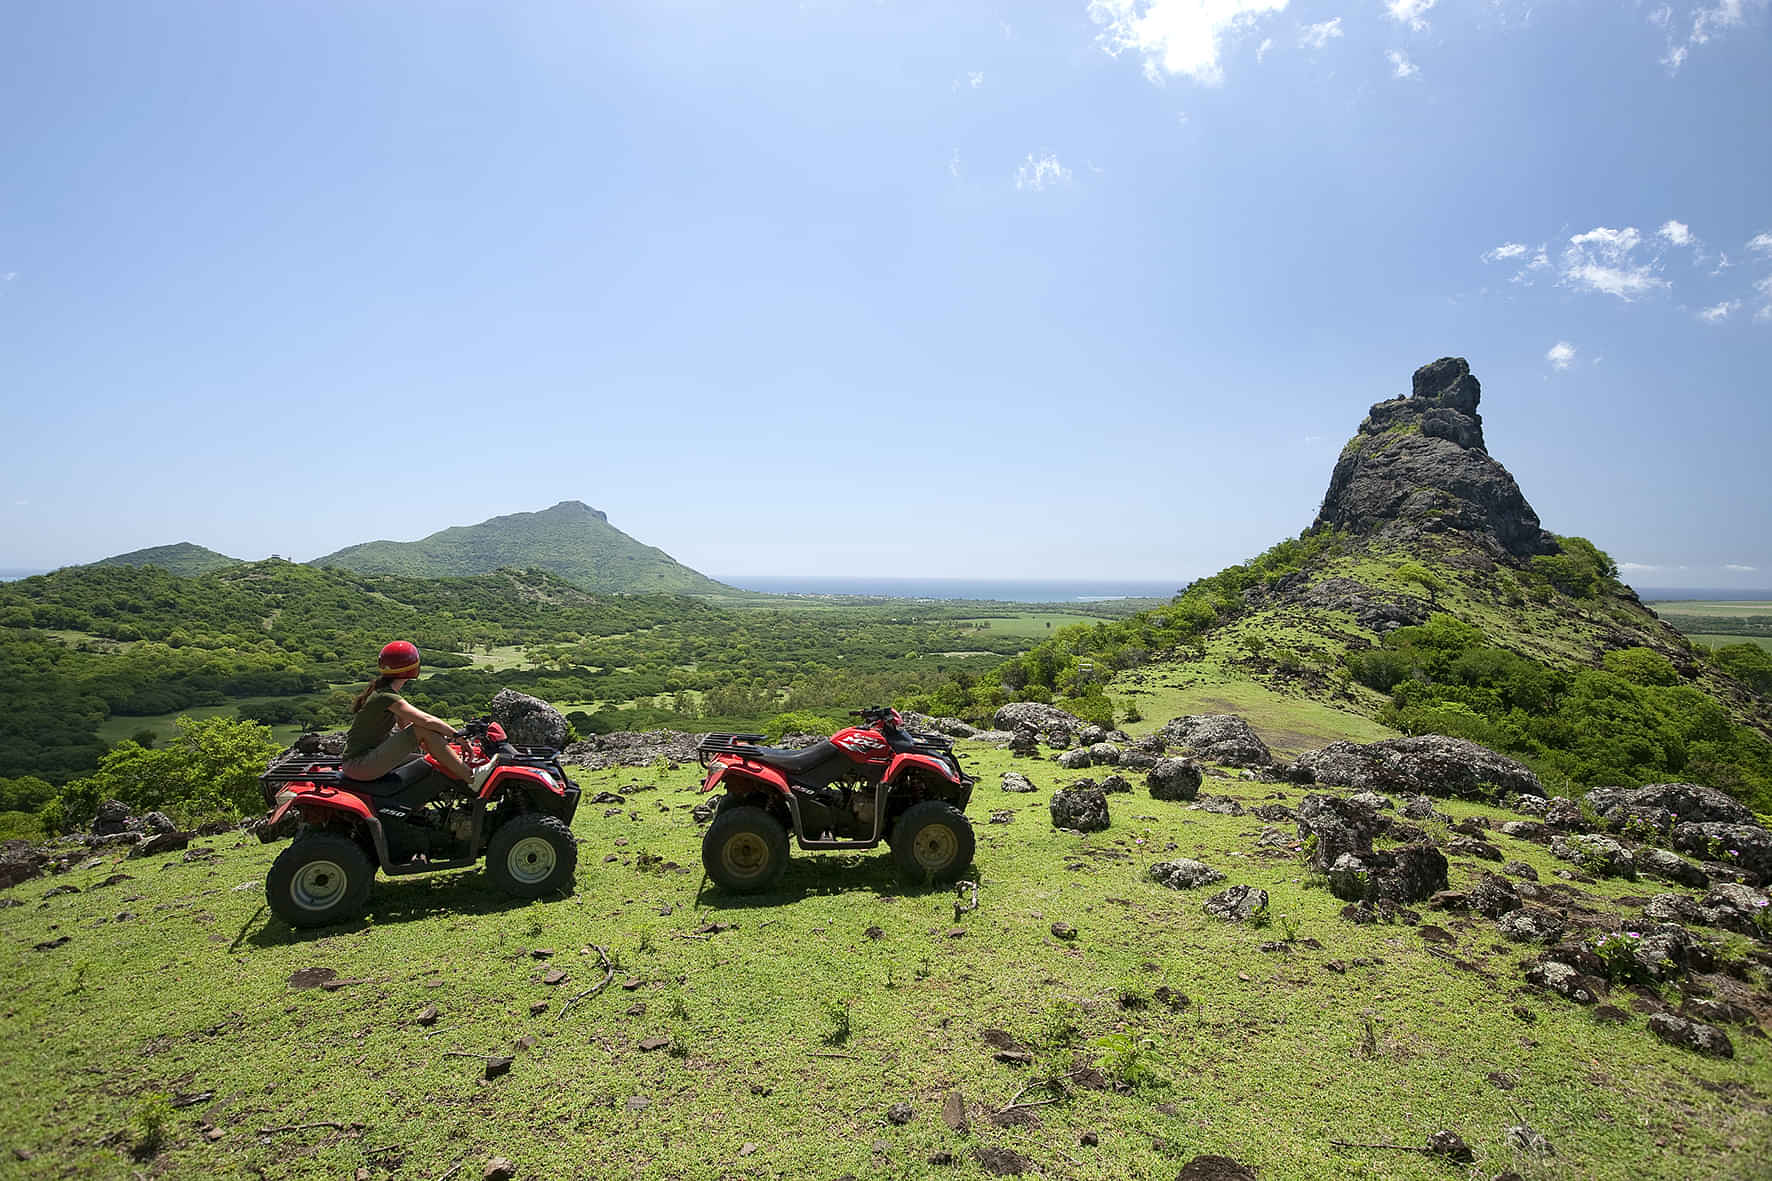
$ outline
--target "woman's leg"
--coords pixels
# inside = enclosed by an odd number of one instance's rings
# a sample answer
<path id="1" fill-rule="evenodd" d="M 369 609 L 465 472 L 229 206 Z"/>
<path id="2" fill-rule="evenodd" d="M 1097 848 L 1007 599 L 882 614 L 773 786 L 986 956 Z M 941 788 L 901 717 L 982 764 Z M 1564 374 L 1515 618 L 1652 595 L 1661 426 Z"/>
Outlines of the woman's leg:
<path id="1" fill-rule="evenodd" d="M 449 745 L 445 736 L 435 731 L 427 730 L 418 730 L 417 736 L 420 744 L 437 762 L 446 774 L 462 782 L 469 782 L 472 778 L 472 772 Z"/>

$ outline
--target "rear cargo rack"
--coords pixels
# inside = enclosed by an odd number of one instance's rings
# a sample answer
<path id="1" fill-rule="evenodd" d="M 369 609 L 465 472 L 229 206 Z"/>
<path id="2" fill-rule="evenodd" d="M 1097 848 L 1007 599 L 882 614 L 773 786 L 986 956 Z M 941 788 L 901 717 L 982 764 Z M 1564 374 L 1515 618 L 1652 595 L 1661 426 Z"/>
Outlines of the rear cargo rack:
<path id="1" fill-rule="evenodd" d="M 272 762 L 267 771 L 260 776 L 261 783 L 283 783 L 334 776 L 342 767 L 342 759 L 336 756 L 296 753 L 291 753 Z"/>
<path id="2" fill-rule="evenodd" d="M 710 733 L 703 737 L 697 748 L 698 761 L 705 767 L 713 756 L 721 754 L 734 754 L 741 755 L 753 753 L 756 746 L 762 743 L 765 738 L 764 734 L 740 733 Z"/>

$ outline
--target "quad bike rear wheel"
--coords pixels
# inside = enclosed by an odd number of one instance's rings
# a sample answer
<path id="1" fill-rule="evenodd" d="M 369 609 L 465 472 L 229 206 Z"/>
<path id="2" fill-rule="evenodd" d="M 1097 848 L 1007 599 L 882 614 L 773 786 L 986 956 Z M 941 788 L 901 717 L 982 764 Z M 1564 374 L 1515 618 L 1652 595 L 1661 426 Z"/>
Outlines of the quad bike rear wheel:
<path id="1" fill-rule="evenodd" d="M 508 820 L 499 827 L 488 844 L 486 855 L 486 872 L 494 884 L 504 893 L 521 898 L 536 898 L 571 888 L 575 875 L 577 855 L 576 842 L 566 824 L 556 817 L 535 813 L 526 813 Z"/>
<path id="2" fill-rule="evenodd" d="M 273 912 L 293 927 L 310 928 L 346 921 L 360 915 L 367 901 L 375 870 L 361 846 L 349 836 L 331 832 L 310 832 L 300 836 L 275 859 L 266 879 L 267 901 Z"/>
<path id="3" fill-rule="evenodd" d="M 762 892 L 774 886 L 780 879 L 787 866 L 789 855 L 788 835 L 782 824 L 759 807 L 743 805 L 736 807 L 722 806 L 703 838 L 702 858 L 707 875 L 720 887 L 741 894 Z"/>
<path id="4" fill-rule="evenodd" d="M 908 808 L 894 826 L 889 843 L 896 863 L 903 877 L 913 884 L 953 882 L 971 865 L 975 849 L 975 834 L 965 815 L 952 805 L 941 801 L 925 801 Z"/>

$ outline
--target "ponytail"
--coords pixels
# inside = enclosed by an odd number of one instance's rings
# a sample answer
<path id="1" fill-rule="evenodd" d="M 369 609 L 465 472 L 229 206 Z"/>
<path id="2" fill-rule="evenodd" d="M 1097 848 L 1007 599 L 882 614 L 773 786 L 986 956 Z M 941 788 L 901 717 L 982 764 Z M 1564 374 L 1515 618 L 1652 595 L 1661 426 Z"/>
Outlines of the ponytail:
<path id="1" fill-rule="evenodd" d="M 370 696 L 377 692 L 388 689 L 397 678 L 384 674 L 378 676 L 352 700 L 351 711 L 354 714 L 360 711 Z"/>

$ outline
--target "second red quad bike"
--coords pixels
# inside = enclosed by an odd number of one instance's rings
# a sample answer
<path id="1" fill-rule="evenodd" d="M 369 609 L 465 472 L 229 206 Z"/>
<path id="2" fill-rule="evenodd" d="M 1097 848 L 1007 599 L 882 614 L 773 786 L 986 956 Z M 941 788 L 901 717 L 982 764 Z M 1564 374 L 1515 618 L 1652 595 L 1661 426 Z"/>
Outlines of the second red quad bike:
<path id="1" fill-rule="evenodd" d="M 741 894 L 768 890 L 781 878 L 789 857 L 789 832 L 808 850 L 858 850 L 888 843 L 902 875 L 915 884 L 957 880 L 972 861 L 976 839 L 964 812 L 973 788 L 945 736 L 907 730 L 900 715 L 888 707 L 853 712 L 863 723 L 801 750 L 760 746 L 761 734 L 709 734 L 698 747 L 699 760 L 709 770 L 702 791 L 725 788 L 703 841 L 703 863 L 709 877 L 721 887 Z"/>
<path id="2" fill-rule="evenodd" d="M 260 781 L 272 813 L 260 831 L 262 839 L 274 839 L 278 824 L 293 809 L 302 821 L 290 846 L 277 857 L 266 878 L 267 901 L 273 912 L 295 927 L 316 927 L 353 918 L 364 909 L 376 869 L 391 877 L 468 866 L 485 857 L 488 877 L 507 895 L 534 899 L 572 886 L 578 853 L 570 827 L 581 794 L 551 749 L 512 745 L 497 722 L 468 721 L 452 744 L 476 774 L 477 788 L 447 777 L 429 756 L 416 758 L 376 781 L 353 781 L 341 774 L 339 759 L 293 753 L 275 762 Z"/>

